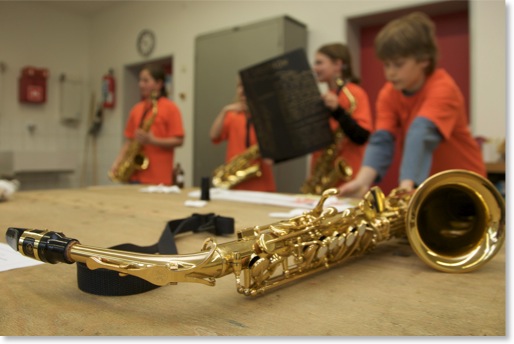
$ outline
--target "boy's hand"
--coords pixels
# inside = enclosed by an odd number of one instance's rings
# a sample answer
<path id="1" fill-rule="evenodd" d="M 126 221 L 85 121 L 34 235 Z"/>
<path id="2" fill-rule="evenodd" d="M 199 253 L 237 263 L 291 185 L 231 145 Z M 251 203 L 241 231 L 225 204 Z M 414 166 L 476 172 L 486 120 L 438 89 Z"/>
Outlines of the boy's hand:
<path id="1" fill-rule="evenodd" d="M 414 190 L 414 181 L 410 180 L 402 180 L 400 183 L 399 188 L 403 189 L 407 191 L 411 191 Z"/>
<path id="2" fill-rule="evenodd" d="M 342 185 L 339 189 L 339 196 L 362 198 L 369 189 L 373 182 L 377 178 L 377 173 L 375 169 L 371 167 L 367 166 L 362 166 L 357 175 L 354 179 Z"/>
<path id="3" fill-rule="evenodd" d="M 347 197 L 362 198 L 368 190 L 368 189 L 367 185 L 361 183 L 357 180 L 355 179 L 351 181 L 346 183 L 342 186 L 339 189 L 339 196 L 343 197 Z"/>

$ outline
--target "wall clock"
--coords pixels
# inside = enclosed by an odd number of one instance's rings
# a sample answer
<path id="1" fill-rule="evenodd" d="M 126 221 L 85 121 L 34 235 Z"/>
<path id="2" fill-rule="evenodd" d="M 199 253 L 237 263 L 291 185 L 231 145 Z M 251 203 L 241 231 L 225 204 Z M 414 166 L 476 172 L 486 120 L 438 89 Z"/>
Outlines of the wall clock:
<path id="1" fill-rule="evenodd" d="M 146 57 L 150 55 L 153 51 L 155 47 L 156 41 L 155 34 L 151 31 L 146 29 L 141 31 L 138 35 L 137 40 L 137 49 L 138 51 L 141 55 Z"/>

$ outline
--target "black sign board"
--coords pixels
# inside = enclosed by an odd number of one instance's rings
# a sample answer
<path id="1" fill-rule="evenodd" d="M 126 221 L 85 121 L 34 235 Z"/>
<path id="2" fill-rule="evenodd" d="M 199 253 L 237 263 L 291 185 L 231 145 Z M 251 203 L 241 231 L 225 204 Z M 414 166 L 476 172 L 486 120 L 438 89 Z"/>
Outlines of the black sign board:
<path id="1" fill-rule="evenodd" d="M 315 79 L 303 49 L 298 49 L 239 71 L 246 97 L 248 107 L 252 117 L 262 157 L 271 159 L 276 163 L 302 156 L 325 147 L 332 143 L 333 138 L 328 119 L 330 114 L 323 102 Z"/>

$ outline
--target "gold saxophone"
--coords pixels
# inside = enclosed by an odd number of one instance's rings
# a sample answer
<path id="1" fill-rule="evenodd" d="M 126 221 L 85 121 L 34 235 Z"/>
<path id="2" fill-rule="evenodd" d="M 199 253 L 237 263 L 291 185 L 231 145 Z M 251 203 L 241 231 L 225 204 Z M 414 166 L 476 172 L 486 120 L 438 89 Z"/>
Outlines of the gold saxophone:
<path id="1" fill-rule="evenodd" d="M 325 148 L 316 162 L 312 172 L 300 189 L 300 193 L 321 195 L 326 189 L 337 186 L 341 182 L 351 180 L 353 173 L 352 169 L 343 158 L 339 157 L 341 147 L 344 136 L 342 129 L 339 126 L 334 133 L 334 139 L 332 144 Z M 357 103 L 355 98 L 348 88 L 343 86 L 342 90 L 348 98 L 350 103 L 349 113 L 352 114 L 356 107 Z"/>
<path id="2" fill-rule="evenodd" d="M 228 162 L 217 167 L 213 172 L 212 182 L 215 187 L 226 189 L 230 189 L 244 181 L 254 177 L 260 177 L 262 174 L 259 161 L 255 161 L 260 158 L 259 146 L 257 144 L 251 146 L 243 152 L 235 156 Z"/>
<path id="3" fill-rule="evenodd" d="M 473 172 L 458 170 L 450 170 L 435 175 L 428 179 L 414 192 L 406 192 L 395 188 L 387 198 L 378 187 L 371 188 L 356 207 L 339 211 L 333 207 L 324 208 L 325 199 L 337 193 L 335 189 L 326 189 L 315 208 L 299 216 L 267 225 L 245 228 L 238 232 L 237 240 L 219 244 L 210 238 L 206 240 L 200 252 L 186 255 L 167 255 L 145 254 L 86 246 L 74 239 L 66 238 L 62 233 L 16 228 L 8 228 L 5 239 L 12 248 L 27 256 L 49 263 L 64 262 L 68 263 L 83 262 L 90 269 L 102 268 L 118 272 L 122 275 L 133 275 L 159 286 L 163 286 L 183 282 L 193 282 L 213 286 L 216 279 L 231 274 L 235 275 L 236 291 L 247 296 L 255 296 L 318 272 L 337 266 L 346 261 L 369 252 L 381 242 L 406 235 L 414 252 L 428 265 L 443 272 L 466 272 L 476 270 L 495 256 L 502 246 L 505 238 L 505 206 L 504 199 L 489 181 Z"/>
<path id="4" fill-rule="evenodd" d="M 130 178 L 136 170 L 144 170 L 148 168 L 150 162 L 148 158 L 142 150 L 142 144 L 136 140 L 132 140 L 120 163 L 115 171 L 109 171 L 108 176 L 112 181 L 124 183 L 128 182 Z M 145 132 L 149 131 L 157 115 L 158 110 L 157 101 L 158 100 L 157 96 L 154 92 L 152 95 L 152 115 L 144 121 L 141 127 Z"/>

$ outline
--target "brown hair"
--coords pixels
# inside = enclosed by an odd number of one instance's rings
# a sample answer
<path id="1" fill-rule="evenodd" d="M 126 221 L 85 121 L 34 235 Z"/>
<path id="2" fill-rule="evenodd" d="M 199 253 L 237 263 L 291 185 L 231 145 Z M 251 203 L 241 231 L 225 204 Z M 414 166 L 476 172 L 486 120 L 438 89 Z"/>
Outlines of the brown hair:
<path id="1" fill-rule="evenodd" d="M 321 46 L 318 50 L 318 52 L 327 56 L 333 61 L 340 60 L 343 62 L 342 73 L 344 78 L 358 84 L 361 80 L 353 74 L 352 63 L 350 54 L 349 50 L 347 46 L 340 43 L 333 43 Z"/>
<path id="2" fill-rule="evenodd" d="M 413 57 L 419 61 L 428 60 L 429 64 L 425 70 L 426 75 L 430 75 L 434 70 L 437 63 L 438 55 L 438 49 L 435 34 L 435 25 L 431 19 L 425 14 L 421 12 L 414 12 L 389 22 L 379 33 L 375 39 L 375 51 L 378 58 L 382 61 L 394 59 L 401 57 Z"/>
<path id="3" fill-rule="evenodd" d="M 166 74 L 163 68 L 154 64 L 148 64 L 143 67 L 142 67 L 141 71 L 146 69 L 155 81 L 162 81 L 162 85 L 161 87 L 159 96 L 166 97 L 168 96 L 166 88 Z"/>

